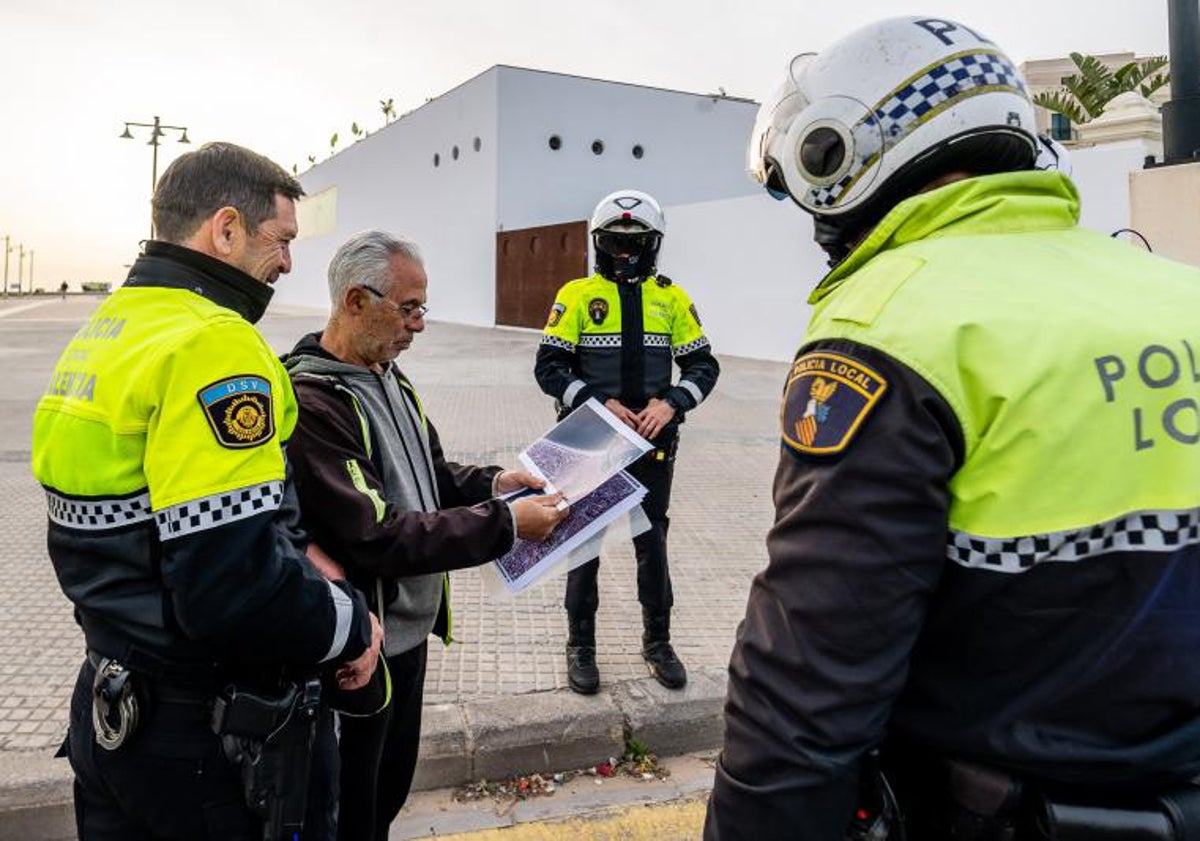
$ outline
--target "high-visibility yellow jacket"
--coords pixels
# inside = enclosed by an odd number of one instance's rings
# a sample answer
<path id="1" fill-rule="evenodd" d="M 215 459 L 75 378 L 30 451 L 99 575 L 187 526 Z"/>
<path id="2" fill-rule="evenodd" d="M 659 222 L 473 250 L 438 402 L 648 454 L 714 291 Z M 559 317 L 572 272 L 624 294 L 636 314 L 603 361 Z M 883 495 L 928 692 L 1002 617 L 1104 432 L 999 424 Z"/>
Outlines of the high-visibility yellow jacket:
<path id="1" fill-rule="evenodd" d="M 814 293 L 810 331 L 787 376 L 768 566 L 755 580 L 731 661 L 724 750 L 712 800 L 722 824 L 765 837 L 838 838 L 859 804 L 858 759 L 881 742 L 905 796 L 922 776 L 906 759 L 954 757 L 1085 790 L 1187 781 L 1200 772 L 1200 301 L 1200 272 L 1078 226 L 1079 196 L 1059 173 L 1025 172 L 966 179 L 899 203 Z"/>
<path id="2" fill-rule="evenodd" d="M 539 385 L 567 411 L 594 397 L 601 401 L 614 397 L 634 411 L 642 409 L 651 397 L 666 399 L 674 405 L 678 415 L 668 429 L 673 429 L 687 411 L 698 406 L 712 390 L 719 374 L 719 366 L 712 354 L 697 312 L 686 292 L 663 275 L 634 282 L 614 282 L 598 274 L 568 282 L 559 290 L 542 336 L 535 372 Z M 680 381 L 672 385 L 672 360 L 680 366 Z"/>
<path id="3" fill-rule="evenodd" d="M 347 585 L 321 581 L 289 540 L 282 520 L 286 473 L 283 445 L 295 425 L 297 409 L 288 376 L 249 319 L 260 317 L 271 290 L 228 265 L 185 248 L 153 241 L 135 264 L 125 285 L 104 302 L 64 350 L 34 415 L 32 467 L 48 498 L 50 554 L 64 592 L 74 603 L 90 648 L 136 667 L 167 663 L 243 661 L 307 664 L 356 656 L 368 641 L 364 606 Z"/>

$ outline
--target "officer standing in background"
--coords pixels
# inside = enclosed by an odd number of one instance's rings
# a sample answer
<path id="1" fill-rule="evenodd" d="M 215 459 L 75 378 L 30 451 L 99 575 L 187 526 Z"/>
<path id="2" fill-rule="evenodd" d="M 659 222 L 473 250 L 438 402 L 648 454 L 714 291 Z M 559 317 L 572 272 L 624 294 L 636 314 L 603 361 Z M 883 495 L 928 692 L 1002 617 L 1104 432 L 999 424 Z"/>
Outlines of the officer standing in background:
<path id="1" fill-rule="evenodd" d="M 32 467 L 48 496 L 48 548 L 61 586 L 74 607 L 88 647 L 71 706 L 68 746 L 74 772 L 77 831 L 83 841 L 126 841 L 130 839 L 263 839 L 263 821 L 247 807 L 240 769 L 227 758 L 213 727 L 214 695 L 232 685 L 272 699 L 285 673 L 352 661 L 344 689 L 365 683 L 377 659 L 380 632 L 360 596 L 346 582 L 326 582 L 304 561 L 284 528 L 285 462 L 283 450 L 298 413 L 286 372 L 252 324 L 262 316 L 277 278 L 290 270 L 289 244 L 296 235 L 295 201 L 304 191 L 281 167 L 253 152 L 228 143 L 211 143 L 172 162 L 156 186 L 152 211 L 158 238 L 147 243 L 123 286 L 104 302 L 64 351 L 34 417 Z"/>
<path id="2" fill-rule="evenodd" d="M 592 396 L 656 447 L 627 470 L 649 490 L 643 504 L 651 529 L 634 539 L 639 600 L 643 614 L 643 655 L 657 680 L 671 689 L 686 685 L 686 671 L 670 644 L 670 612 L 673 601 L 667 554 L 668 507 L 680 426 L 686 412 L 698 406 L 714 388 L 720 371 L 695 309 L 685 291 L 657 271 L 657 258 L 666 223 L 657 201 L 636 190 L 620 190 L 604 198 L 595 209 L 590 224 L 595 256 L 595 275 L 566 283 L 557 294 L 536 357 L 535 376 L 542 390 L 557 400 L 560 420 Z M 595 659 L 595 616 L 599 603 L 597 580 L 599 562 L 597 558 L 569 572 L 565 600 L 569 624 L 567 649 L 568 683 L 574 691 L 589 695 L 599 689 L 599 673 Z M 678 383 L 672 384 L 672 358 L 682 371 Z"/>
<path id="3" fill-rule="evenodd" d="M 768 567 L 755 578 L 730 663 L 725 739 L 705 828 L 705 839 L 832 841 L 866 836 L 886 802 L 872 751 L 878 746 L 913 841 L 1046 838 L 1030 829 L 1039 811 L 1071 824 L 1072 838 L 1182 838 L 1186 835 L 1106 834 L 1095 821 L 1146 809 L 1124 826 L 1169 826 L 1156 797 L 1200 773 L 1200 367 L 1200 273 L 1080 227 L 1077 189 L 1060 171 L 1036 171 L 1033 109 L 1018 71 L 994 43 L 961 23 L 916 17 L 885 20 L 859 30 L 817 55 L 798 56 L 774 99 L 763 105 L 749 152 L 753 172 L 769 191 L 809 212 L 834 268 L 812 293 L 813 316 L 787 380 Z M 1101 802 L 1106 809 L 1061 809 L 1063 803 Z"/>

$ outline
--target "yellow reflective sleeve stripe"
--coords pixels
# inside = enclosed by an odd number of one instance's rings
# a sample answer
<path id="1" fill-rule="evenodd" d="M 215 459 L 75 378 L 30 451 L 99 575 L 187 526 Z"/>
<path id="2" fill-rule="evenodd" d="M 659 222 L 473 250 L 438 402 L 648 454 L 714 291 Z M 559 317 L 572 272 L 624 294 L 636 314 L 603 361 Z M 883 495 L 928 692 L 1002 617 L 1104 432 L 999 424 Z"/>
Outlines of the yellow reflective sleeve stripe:
<path id="1" fill-rule="evenodd" d="M 371 501 L 375 510 L 376 517 L 375 522 L 380 524 L 385 516 L 386 504 L 377 491 L 368 485 L 357 461 L 352 459 L 345 462 L 346 467 L 354 487 Z"/>

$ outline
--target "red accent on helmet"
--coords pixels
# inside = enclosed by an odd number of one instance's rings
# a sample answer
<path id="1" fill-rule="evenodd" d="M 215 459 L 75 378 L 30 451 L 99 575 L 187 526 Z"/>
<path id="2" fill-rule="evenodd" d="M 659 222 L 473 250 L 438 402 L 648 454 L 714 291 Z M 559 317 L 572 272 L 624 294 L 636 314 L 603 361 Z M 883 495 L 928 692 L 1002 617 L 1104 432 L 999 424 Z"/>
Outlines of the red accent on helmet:
<path id="1" fill-rule="evenodd" d="M 624 219 L 632 219 L 632 214 L 629 212 L 624 212 L 621 218 Z"/>

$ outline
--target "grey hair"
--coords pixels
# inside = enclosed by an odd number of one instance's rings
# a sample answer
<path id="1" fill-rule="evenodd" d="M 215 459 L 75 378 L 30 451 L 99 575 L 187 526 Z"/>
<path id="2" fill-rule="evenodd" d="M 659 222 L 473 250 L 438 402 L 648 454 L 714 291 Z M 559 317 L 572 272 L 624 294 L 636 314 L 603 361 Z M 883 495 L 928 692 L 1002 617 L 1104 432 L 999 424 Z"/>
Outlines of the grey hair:
<path id="1" fill-rule="evenodd" d="M 206 219 L 225 206 L 232 206 L 242 214 L 247 233 L 253 236 L 262 223 L 276 217 L 276 195 L 295 200 L 306 194 L 299 182 L 270 159 L 232 143 L 214 142 L 182 155 L 170 164 L 155 186 L 152 201 L 152 217 L 157 239 L 176 244 L 182 243 L 196 232 Z"/>
<path id="2" fill-rule="evenodd" d="M 369 285 L 386 295 L 391 284 L 390 257 L 399 255 L 423 268 L 423 259 L 415 243 L 379 230 L 369 230 L 355 234 L 341 245 L 331 260 L 328 269 L 328 283 L 331 301 L 335 310 L 339 308 L 346 292 L 354 286 Z"/>

